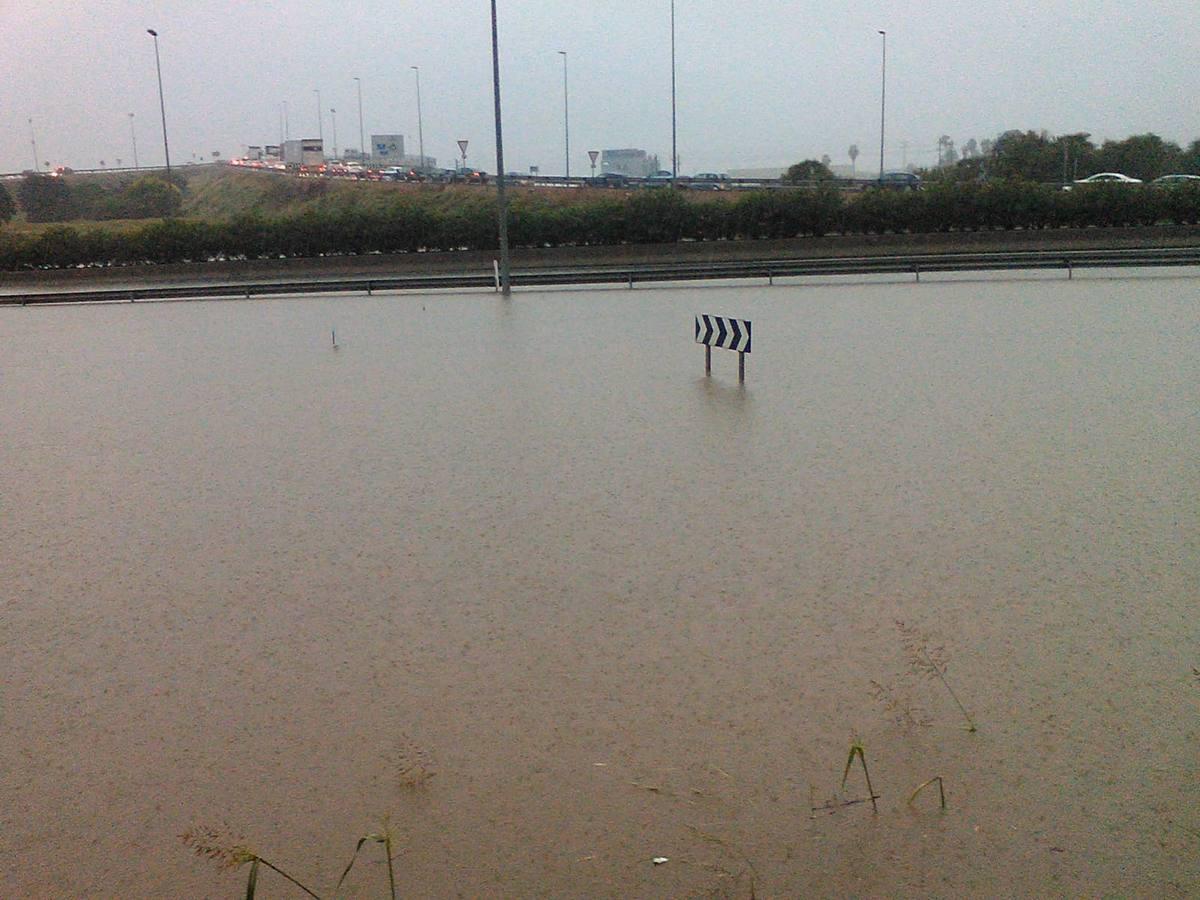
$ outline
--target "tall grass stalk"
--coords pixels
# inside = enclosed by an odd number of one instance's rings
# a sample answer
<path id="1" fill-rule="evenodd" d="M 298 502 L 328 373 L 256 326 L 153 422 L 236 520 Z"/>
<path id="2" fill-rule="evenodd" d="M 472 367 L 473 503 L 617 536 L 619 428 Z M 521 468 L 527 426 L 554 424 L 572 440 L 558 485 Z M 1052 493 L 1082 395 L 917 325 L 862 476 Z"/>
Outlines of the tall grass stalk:
<path id="1" fill-rule="evenodd" d="M 253 900 L 256 893 L 260 864 L 270 869 L 316 900 L 323 900 L 320 896 L 289 873 L 251 850 L 243 838 L 237 835 L 228 827 L 194 826 L 180 836 L 181 841 L 197 855 L 215 862 L 222 869 L 236 869 L 250 863 L 246 893 L 247 900 Z"/>
<path id="2" fill-rule="evenodd" d="M 368 834 L 360 838 L 357 843 L 353 854 L 342 873 L 335 888 L 335 894 L 340 890 L 355 862 L 362 847 L 369 842 L 379 843 L 383 845 L 386 856 L 389 880 L 390 893 L 392 900 L 396 899 L 396 890 L 393 861 L 393 833 L 390 823 L 385 822 L 382 832 Z"/>
<path id="3" fill-rule="evenodd" d="M 865 758 L 864 745 L 856 739 L 850 747 L 841 785 L 844 790 L 850 769 L 855 758 L 857 756 L 863 768 L 871 803 L 874 811 L 878 812 L 876 801 L 878 797 L 874 792 Z"/>
<path id="4" fill-rule="evenodd" d="M 940 804 L 941 809 L 946 809 L 946 801 L 942 776 L 935 776 L 918 786 L 912 793 L 908 801 L 908 805 L 912 805 L 916 798 L 923 789 L 936 782 L 939 788 Z"/>
<path id="5" fill-rule="evenodd" d="M 960 710 L 967 723 L 967 730 L 972 733 L 977 732 L 977 725 L 946 678 L 948 663 L 945 648 L 940 646 L 930 649 L 928 637 L 914 627 L 906 625 L 903 621 L 897 620 L 896 624 L 901 636 L 902 643 L 909 655 L 910 663 L 918 674 L 939 679 Z"/>

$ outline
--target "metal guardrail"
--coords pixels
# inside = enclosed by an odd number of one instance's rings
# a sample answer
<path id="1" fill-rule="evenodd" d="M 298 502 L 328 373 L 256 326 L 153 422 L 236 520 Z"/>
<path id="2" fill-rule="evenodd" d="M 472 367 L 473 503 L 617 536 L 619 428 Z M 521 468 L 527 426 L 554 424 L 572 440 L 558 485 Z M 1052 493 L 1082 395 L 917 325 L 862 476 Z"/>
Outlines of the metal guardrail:
<path id="1" fill-rule="evenodd" d="M 770 283 L 781 277 L 911 274 L 918 282 L 922 274 L 948 272 L 1039 270 L 1065 270 L 1069 279 L 1076 269 L 1097 268 L 1200 266 L 1200 247 L 1113 250 L 1037 251 L 998 253 L 965 253 L 681 263 L 589 266 L 515 270 L 512 279 L 514 287 L 534 287 L 617 284 L 632 288 L 634 284 L 727 279 L 765 279 Z M 377 291 L 426 291 L 487 288 L 495 286 L 493 272 L 361 278 L 311 279 L 300 281 L 246 282 L 180 286 L 17 292 L 0 295 L 0 305 L 18 305 L 244 298 L 325 293 L 373 293 Z"/>

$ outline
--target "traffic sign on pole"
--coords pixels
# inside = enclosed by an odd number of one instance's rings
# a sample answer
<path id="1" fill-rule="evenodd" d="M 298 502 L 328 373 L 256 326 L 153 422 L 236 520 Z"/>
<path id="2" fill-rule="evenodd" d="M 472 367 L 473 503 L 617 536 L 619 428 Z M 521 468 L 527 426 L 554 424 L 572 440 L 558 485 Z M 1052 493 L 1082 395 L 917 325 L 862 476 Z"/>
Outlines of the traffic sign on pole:
<path id="1" fill-rule="evenodd" d="M 711 373 L 711 348 L 715 347 L 733 350 L 739 353 L 739 381 L 744 381 L 745 363 L 745 354 L 751 352 L 751 342 L 752 334 L 750 321 L 711 315 L 695 316 L 695 342 L 705 345 L 705 357 L 706 373 Z"/>

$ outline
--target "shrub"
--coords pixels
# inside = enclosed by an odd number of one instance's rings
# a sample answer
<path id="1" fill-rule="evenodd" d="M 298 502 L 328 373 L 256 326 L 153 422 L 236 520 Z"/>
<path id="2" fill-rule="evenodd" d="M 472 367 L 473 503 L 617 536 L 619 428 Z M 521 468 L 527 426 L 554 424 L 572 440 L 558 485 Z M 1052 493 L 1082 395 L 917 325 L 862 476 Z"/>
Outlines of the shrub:
<path id="1" fill-rule="evenodd" d="M 0 223 L 8 222 L 16 215 L 17 209 L 16 204 L 6 186 L 0 183 Z"/>
<path id="2" fill-rule="evenodd" d="M 71 220 L 77 217 L 77 210 L 71 188 L 63 178 L 35 174 L 24 176 L 17 189 L 17 199 L 29 222 L 58 222 Z"/>

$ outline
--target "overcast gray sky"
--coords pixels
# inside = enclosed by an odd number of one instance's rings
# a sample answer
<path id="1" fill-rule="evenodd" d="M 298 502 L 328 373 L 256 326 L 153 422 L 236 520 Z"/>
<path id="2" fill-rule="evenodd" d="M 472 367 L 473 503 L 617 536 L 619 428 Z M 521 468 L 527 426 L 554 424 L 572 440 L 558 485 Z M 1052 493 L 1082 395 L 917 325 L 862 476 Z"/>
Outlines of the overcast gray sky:
<path id="1" fill-rule="evenodd" d="M 1200 137 L 1200 3 L 1195 0 L 957 0 L 836 3 L 676 0 L 678 139 L 682 173 L 785 164 L 827 153 L 841 164 L 852 142 L 861 148 L 860 168 L 878 166 L 881 28 L 888 32 L 887 166 L 900 166 L 904 140 L 910 162 L 931 163 L 939 135 L 982 139 L 1011 128 L 1089 132 L 1100 139 L 1152 131 L 1182 143 Z M 333 143 L 329 108 L 337 108 L 338 147 L 359 145 L 355 75 L 362 78 L 366 132 L 402 132 L 416 153 L 417 117 L 412 65 L 420 65 L 426 153 L 449 165 L 458 138 L 469 138 L 468 162 L 494 172 L 488 0 L 422 2 L 259 0 L 251 2 L 112 0 L 0 0 L 0 172 L 29 168 L 33 161 L 28 120 L 32 116 L 41 161 L 80 167 L 133 162 L 128 113 L 133 112 L 141 163 L 161 164 L 163 153 L 150 26 L 159 31 L 172 162 L 278 141 L 281 103 L 287 100 L 291 138 L 317 135 L 317 89 L 321 90 L 327 144 Z M 639 147 L 658 154 L 666 167 L 670 154 L 670 0 L 499 0 L 506 169 L 558 173 L 563 165 L 562 50 L 569 55 L 572 172 L 586 174 L 588 149 Z"/>

